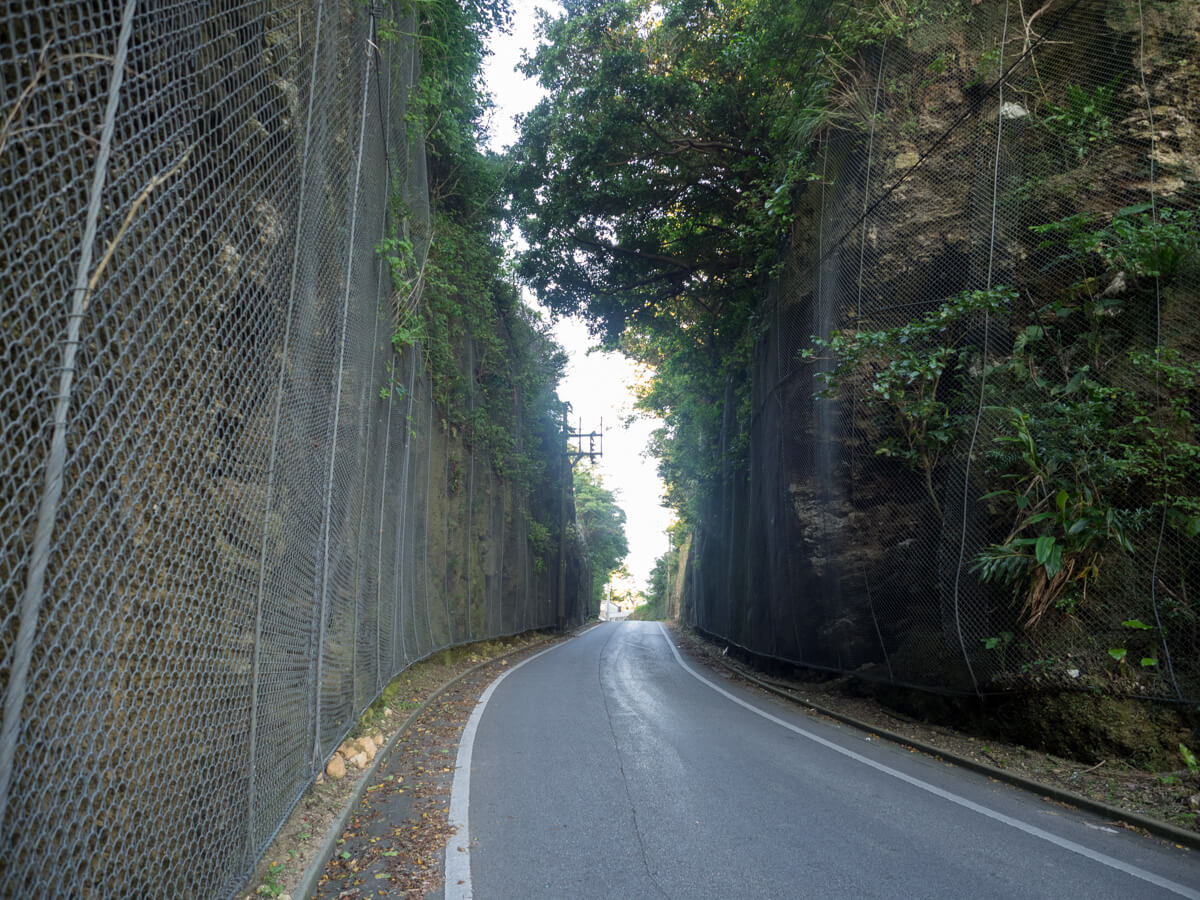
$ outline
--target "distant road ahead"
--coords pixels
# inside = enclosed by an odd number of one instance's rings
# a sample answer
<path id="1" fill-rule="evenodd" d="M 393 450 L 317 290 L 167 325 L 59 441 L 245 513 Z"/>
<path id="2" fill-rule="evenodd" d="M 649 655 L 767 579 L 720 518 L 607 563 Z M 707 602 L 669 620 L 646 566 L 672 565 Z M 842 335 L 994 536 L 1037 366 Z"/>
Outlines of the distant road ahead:
<path id="1" fill-rule="evenodd" d="M 1199 855 L 1137 835 L 956 768 L 808 716 L 794 707 L 737 685 L 677 655 L 657 623 L 621 622 L 602 624 L 511 671 L 486 699 L 476 726 L 463 735 L 472 765 L 456 778 L 451 814 L 469 796 L 469 833 L 450 841 L 446 897 L 505 898 L 1004 898 L 1200 898 Z"/>

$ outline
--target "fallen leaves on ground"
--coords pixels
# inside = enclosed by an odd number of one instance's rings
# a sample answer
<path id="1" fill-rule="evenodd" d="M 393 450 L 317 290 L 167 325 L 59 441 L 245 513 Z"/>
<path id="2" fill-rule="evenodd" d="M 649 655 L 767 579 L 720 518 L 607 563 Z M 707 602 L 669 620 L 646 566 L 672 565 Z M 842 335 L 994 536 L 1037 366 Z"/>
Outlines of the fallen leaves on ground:
<path id="1" fill-rule="evenodd" d="M 455 830 L 447 822 L 454 767 L 460 735 L 483 691 L 510 662 L 500 659 L 464 677 L 424 711 L 383 760 L 339 840 L 339 850 L 326 866 L 314 896 L 323 900 L 352 900 L 369 897 L 419 899 L 442 885 L 444 851 Z"/>

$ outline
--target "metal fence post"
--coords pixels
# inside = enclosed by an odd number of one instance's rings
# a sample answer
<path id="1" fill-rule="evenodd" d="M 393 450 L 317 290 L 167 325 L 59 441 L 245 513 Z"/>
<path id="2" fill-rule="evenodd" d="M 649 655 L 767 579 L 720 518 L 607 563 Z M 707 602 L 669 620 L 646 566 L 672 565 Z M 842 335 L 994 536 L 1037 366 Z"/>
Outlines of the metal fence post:
<path id="1" fill-rule="evenodd" d="M 324 522 L 324 537 L 322 551 L 320 605 L 317 627 L 315 702 L 315 713 L 313 727 L 313 769 L 317 768 L 321 759 L 320 746 L 321 691 L 324 675 L 324 650 L 329 604 L 329 555 L 332 526 L 332 499 L 345 360 L 354 257 L 352 253 L 347 253 L 341 329 L 335 378 L 333 402 L 333 416 L 326 477 L 323 518 Z M 366 113 L 371 62 L 371 54 L 368 46 L 363 71 L 357 152 L 352 189 L 349 196 L 350 218 L 347 246 L 353 249 L 357 228 L 357 210 L 365 135 Z"/>
<path id="2" fill-rule="evenodd" d="M 251 700 L 249 728 L 247 808 L 247 858 L 253 860 L 257 825 L 257 745 L 263 606 L 265 600 L 267 559 L 271 514 L 274 504 L 279 446 L 280 423 L 298 276 L 301 245 L 301 234 L 306 202 L 308 168 L 318 51 L 320 44 L 323 0 L 318 0 L 303 148 L 300 160 L 300 180 L 289 289 L 273 415 L 271 442 L 268 457 L 267 486 L 263 517 L 263 532 L 260 551 L 252 661 Z"/>
<path id="3" fill-rule="evenodd" d="M 121 92 L 136 0 L 127 0 L 124 8 L 114 58 L 99 148 L 93 170 L 85 228 L 76 272 L 66 338 L 63 344 L 58 393 L 55 399 L 52 438 L 29 563 L 29 570 L 21 602 L 20 619 L 0 728 L 0 826 L 4 820 L 28 675 L 42 602 L 51 541 L 62 491 L 67 452 L 66 431 L 82 322 L 95 286 L 92 282 L 99 273 L 89 274 L 111 149 L 116 112 Z"/>

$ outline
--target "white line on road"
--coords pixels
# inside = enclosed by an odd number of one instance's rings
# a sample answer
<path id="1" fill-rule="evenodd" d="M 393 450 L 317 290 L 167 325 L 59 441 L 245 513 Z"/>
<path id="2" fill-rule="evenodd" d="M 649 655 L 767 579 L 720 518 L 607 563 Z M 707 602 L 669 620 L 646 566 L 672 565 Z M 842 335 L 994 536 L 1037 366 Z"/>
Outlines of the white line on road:
<path id="1" fill-rule="evenodd" d="M 449 824 L 456 830 L 448 841 L 445 853 L 445 900 L 469 900 L 473 897 L 470 864 L 469 806 L 470 802 L 470 773 L 474 739 L 480 719 L 489 700 L 500 683 L 515 671 L 528 663 L 566 643 L 563 641 L 532 655 L 503 672 L 483 692 L 464 729 L 460 740 L 448 814 Z"/>
<path id="2" fill-rule="evenodd" d="M 871 759 L 773 715 L 736 696 L 703 676 L 685 662 L 662 624 L 658 625 L 678 664 L 692 676 L 729 700 L 774 723 L 824 747 L 950 802 L 1094 861 L 1184 897 L 1200 900 L 1200 892 L 1036 827 L 986 807 Z"/>

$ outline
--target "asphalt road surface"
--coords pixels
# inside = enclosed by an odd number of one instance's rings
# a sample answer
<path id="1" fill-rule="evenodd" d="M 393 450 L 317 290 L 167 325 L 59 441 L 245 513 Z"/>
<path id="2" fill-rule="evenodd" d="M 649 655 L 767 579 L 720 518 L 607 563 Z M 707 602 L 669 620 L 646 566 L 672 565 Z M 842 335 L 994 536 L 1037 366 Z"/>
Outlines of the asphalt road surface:
<path id="1" fill-rule="evenodd" d="M 446 898 L 820 898 L 1200 898 L 1200 859 L 1196 853 L 1112 827 L 1103 821 L 844 727 L 824 722 L 768 695 L 746 689 L 678 654 L 658 623 L 604 623 L 513 668 L 487 690 L 463 736 L 449 816 L 461 829 L 447 849 Z"/>

